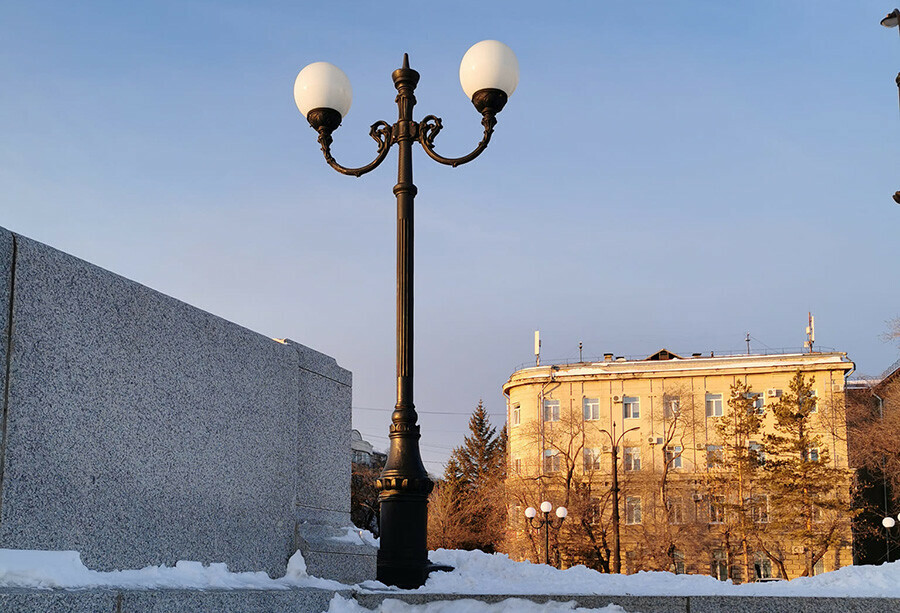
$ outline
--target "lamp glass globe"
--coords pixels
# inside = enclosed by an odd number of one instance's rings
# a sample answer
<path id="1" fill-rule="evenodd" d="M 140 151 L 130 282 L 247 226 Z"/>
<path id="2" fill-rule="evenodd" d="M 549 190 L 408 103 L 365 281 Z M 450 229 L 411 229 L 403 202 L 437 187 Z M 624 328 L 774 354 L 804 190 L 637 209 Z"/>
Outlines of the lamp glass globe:
<path id="1" fill-rule="evenodd" d="M 327 62 L 316 62 L 308 65 L 299 72 L 294 85 L 294 99 L 299 110 L 305 118 L 311 110 L 319 108 L 327 108 L 338 111 L 343 118 L 348 113 L 352 102 L 352 88 L 348 77 L 339 67 Z"/>
<path id="2" fill-rule="evenodd" d="M 528 506 L 530 507 L 526 508 L 524 513 L 526 517 L 530 519 L 535 517 L 537 513 L 536 509 L 533 507 Z"/>
<path id="3" fill-rule="evenodd" d="M 882 525 L 886 528 L 890 528 L 894 527 L 896 523 L 894 519 L 891 517 L 885 517 L 882 521 Z"/>
<path id="4" fill-rule="evenodd" d="M 543 501 L 540 506 L 540 510 L 545 513 L 549 513 L 552 509 L 552 504 L 548 501 Z"/>
<path id="5" fill-rule="evenodd" d="M 476 92 L 483 89 L 498 89 L 504 91 L 510 97 L 515 90 L 519 79 L 519 67 L 517 59 L 513 51 L 504 43 L 494 40 L 487 40 L 474 44 L 465 54 L 460 65 L 460 83 L 467 97 L 471 99 Z"/>
<path id="6" fill-rule="evenodd" d="M 561 506 L 556 509 L 556 514 L 558 518 L 563 519 L 567 516 L 567 510 L 566 508 Z"/>

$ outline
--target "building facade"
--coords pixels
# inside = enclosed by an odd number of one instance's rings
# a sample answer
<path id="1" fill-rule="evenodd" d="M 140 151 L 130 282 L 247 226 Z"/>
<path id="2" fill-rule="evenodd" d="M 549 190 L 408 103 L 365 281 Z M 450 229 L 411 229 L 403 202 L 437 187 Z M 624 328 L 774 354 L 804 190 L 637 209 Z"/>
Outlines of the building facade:
<path id="1" fill-rule="evenodd" d="M 816 574 L 852 563 L 849 511 L 841 512 L 853 482 L 848 460 L 844 389 L 845 377 L 855 367 L 844 353 L 788 353 L 775 355 L 679 356 L 663 349 L 643 360 L 616 358 L 607 353 L 603 361 L 527 367 L 513 373 L 502 389 L 508 398 L 510 507 L 507 548 L 514 558 L 542 560 L 543 538 L 525 525 L 523 510 L 546 500 L 570 509 L 561 529 L 553 533 L 552 554 L 562 566 L 581 564 L 615 572 L 617 534 L 621 572 L 660 570 L 709 574 L 738 581 Z M 800 433 L 815 446 L 800 451 L 812 478 L 827 473 L 831 484 L 797 509 L 776 508 L 780 499 L 767 486 L 768 473 L 782 458 L 766 457 L 771 435 L 779 435 L 773 408 L 783 398 L 796 398 L 791 386 L 799 371 L 808 384 Z M 797 512 L 795 526 L 787 515 Z M 748 430 L 746 415 L 754 417 Z"/>

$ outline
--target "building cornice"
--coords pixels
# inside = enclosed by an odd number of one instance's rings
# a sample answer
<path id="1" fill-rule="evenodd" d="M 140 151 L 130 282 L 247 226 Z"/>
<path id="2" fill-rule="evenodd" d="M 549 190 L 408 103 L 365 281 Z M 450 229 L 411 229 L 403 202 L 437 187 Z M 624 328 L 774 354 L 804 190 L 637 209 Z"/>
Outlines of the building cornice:
<path id="1" fill-rule="evenodd" d="M 549 381 L 562 382 L 592 380 L 620 380 L 650 378 L 669 378 L 750 374 L 761 373 L 804 371 L 841 370 L 846 374 L 856 367 L 843 351 L 824 353 L 806 353 L 767 355 L 744 355 L 713 357 L 699 357 L 665 360 L 626 360 L 539 366 L 521 369 L 512 373 L 503 387 L 504 393 L 517 386 L 543 383 Z"/>

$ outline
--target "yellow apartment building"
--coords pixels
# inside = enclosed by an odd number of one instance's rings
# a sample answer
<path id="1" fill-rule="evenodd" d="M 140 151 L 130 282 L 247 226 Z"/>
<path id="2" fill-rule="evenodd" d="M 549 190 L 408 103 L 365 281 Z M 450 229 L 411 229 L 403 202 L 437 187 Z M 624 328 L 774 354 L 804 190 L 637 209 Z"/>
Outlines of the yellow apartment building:
<path id="1" fill-rule="evenodd" d="M 561 528 L 552 530 L 551 557 L 561 566 L 581 564 L 613 572 L 615 559 L 614 507 L 619 508 L 618 529 L 621 573 L 654 570 L 707 574 L 739 582 L 817 574 L 851 564 L 850 512 L 836 512 L 833 505 L 812 505 L 805 525 L 798 514 L 795 531 L 790 510 L 780 509 L 766 488 L 765 455 L 767 435 L 776 433 L 772 405 L 791 392 L 791 383 L 798 371 L 813 381 L 807 426 L 815 433 L 817 447 L 802 451 L 803 459 L 829 465 L 841 484 L 825 496 L 848 500 L 852 481 L 847 452 L 844 381 L 855 365 L 841 352 L 787 353 L 772 355 L 694 355 L 684 358 L 664 349 L 644 359 L 627 359 L 606 354 L 603 361 L 534 366 L 515 371 L 502 388 L 508 400 L 509 506 L 507 549 L 514 559 L 543 560 L 544 536 L 526 525 L 523 510 L 547 500 L 570 511 Z M 758 415 L 758 429 L 744 439 L 720 429 L 740 417 L 729 405 L 734 384 L 742 383 L 743 412 Z M 749 478 L 727 470 L 726 457 L 751 457 L 754 468 Z M 619 492 L 614 492 L 613 465 Z"/>

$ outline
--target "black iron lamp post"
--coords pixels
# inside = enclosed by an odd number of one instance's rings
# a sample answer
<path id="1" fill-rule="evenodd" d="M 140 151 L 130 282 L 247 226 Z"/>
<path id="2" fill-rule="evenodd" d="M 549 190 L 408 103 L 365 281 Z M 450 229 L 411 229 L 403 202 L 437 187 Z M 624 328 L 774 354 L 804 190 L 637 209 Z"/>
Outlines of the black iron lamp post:
<path id="1" fill-rule="evenodd" d="M 898 32 L 900 32 L 900 9 L 895 8 L 892 12 L 888 13 L 880 22 L 881 25 L 888 28 L 898 27 Z M 900 191 L 896 191 L 893 196 L 893 200 L 898 204 L 900 204 Z M 900 74 L 899 72 L 896 78 L 896 83 L 898 87 L 898 95 L 900 95 Z"/>
<path id="2" fill-rule="evenodd" d="M 621 573 L 620 519 L 619 506 L 618 461 L 619 445 L 622 439 L 627 434 L 640 428 L 634 427 L 624 431 L 616 439 L 615 432 L 615 422 L 612 423 L 612 433 L 604 429 L 599 430 L 609 436 L 611 445 L 612 467 L 612 486 L 611 491 L 613 495 L 612 516 L 613 540 L 613 573 Z"/>
<path id="3" fill-rule="evenodd" d="M 543 527 L 545 539 L 544 558 L 544 563 L 549 565 L 549 531 L 551 527 L 558 530 L 561 526 L 563 521 L 567 515 L 567 509 L 562 506 L 558 507 L 555 512 L 556 518 L 551 518 L 552 505 L 549 501 L 545 501 L 540 504 L 540 509 L 543 514 L 543 518 L 536 520 L 537 510 L 533 507 L 528 507 L 524 513 L 531 527 L 539 530 Z"/>
<path id="4" fill-rule="evenodd" d="M 440 163 L 454 167 L 475 159 L 488 145 L 496 123 L 496 114 L 500 112 L 518 84 L 518 63 L 513 52 L 502 42 L 488 40 L 476 44 L 467 51 L 460 66 L 460 80 L 464 91 L 482 117 L 483 138 L 471 153 L 458 158 L 445 158 L 434 151 L 434 140 L 443 127 L 440 118 L 430 114 L 419 122 L 413 121 L 414 91 L 421 75 L 409 67 L 408 55 L 404 54 L 403 66 L 393 72 L 392 79 L 397 92 L 398 119 L 393 125 L 381 120 L 372 124 L 369 134 L 377 142 L 377 153 L 373 162 L 358 168 L 348 168 L 337 163 L 331 153 L 332 136 L 351 106 L 352 91 L 348 77 L 337 67 L 326 62 L 311 63 L 299 73 L 294 86 L 294 95 L 298 108 L 316 131 L 326 162 L 339 173 L 358 177 L 373 170 L 382 163 L 393 145 L 399 146 L 398 182 L 393 189 L 397 202 L 397 399 L 390 429 L 390 444 L 386 466 L 376 485 L 381 505 L 380 538 L 376 577 L 385 584 L 415 589 L 425 583 L 429 571 L 449 568 L 429 566 L 426 544 L 427 522 L 427 498 L 434 485 L 424 468 L 419 449 L 420 433 L 413 401 L 413 208 L 417 187 L 413 184 L 412 146 L 417 141 L 429 157 Z"/>

